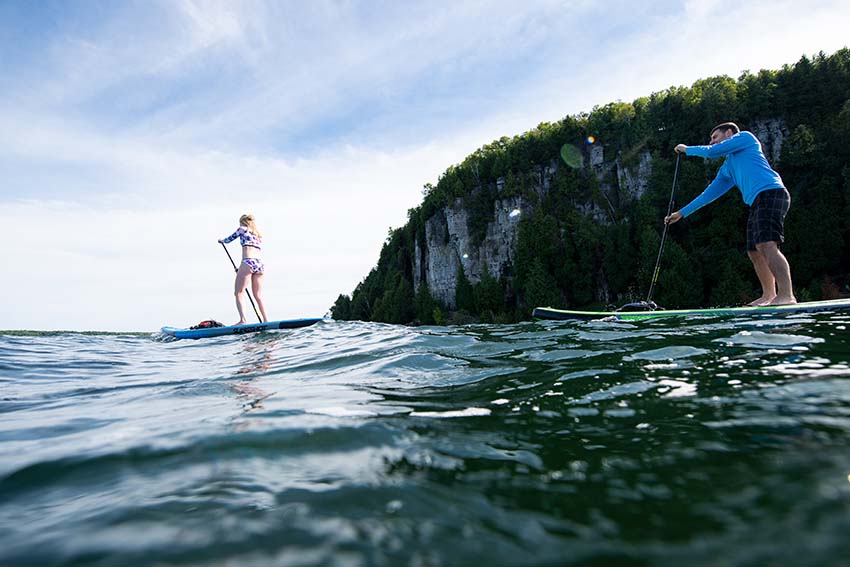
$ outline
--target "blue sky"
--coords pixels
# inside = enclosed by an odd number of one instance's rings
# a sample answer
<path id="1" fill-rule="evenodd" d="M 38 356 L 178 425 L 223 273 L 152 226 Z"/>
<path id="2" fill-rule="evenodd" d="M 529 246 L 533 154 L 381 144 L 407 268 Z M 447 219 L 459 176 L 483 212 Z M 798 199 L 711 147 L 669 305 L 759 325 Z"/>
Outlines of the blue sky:
<path id="1" fill-rule="evenodd" d="M 616 100 L 627 100 L 712 75 L 779 67 L 822 50 L 830 53 L 848 44 L 842 23 L 850 20 L 849 2 L 729 1 L 639 2 L 527 1 L 331 2 L 69 1 L 39 2 L 2 0 L 0 6 L 0 218 L 5 234 L 0 328 L 153 330 L 164 324 L 186 325 L 211 317 L 227 322 L 234 318 L 231 268 L 216 240 L 232 231 L 241 212 L 254 212 L 265 235 L 266 292 L 271 318 L 323 315 L 339 293 L 349 293 L 375 263 L 388 229 L 404 224 L 407 210 L 420 202 L 422 186 L 483 144 Z"/>

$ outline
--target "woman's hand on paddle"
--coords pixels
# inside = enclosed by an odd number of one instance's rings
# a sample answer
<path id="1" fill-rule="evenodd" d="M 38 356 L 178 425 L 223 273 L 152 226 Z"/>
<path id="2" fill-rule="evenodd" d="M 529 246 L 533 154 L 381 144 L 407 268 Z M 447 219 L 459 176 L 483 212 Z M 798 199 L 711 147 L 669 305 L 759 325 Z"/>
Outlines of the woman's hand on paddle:
<path id="1" fill-rule="evenodd" d="M 683 217 L 682 213 L 678 211 L 666 216 L 665 219 L 665 224 L 669 225 L 674 223 L 682 219 Z"/>
<path id="2" fill-rule="evenodd" d="M 679 144 L 675 146 L 674 151 L 678 153 L 685 153 L 687 148 L 688 147 L 684 144 Z"/>

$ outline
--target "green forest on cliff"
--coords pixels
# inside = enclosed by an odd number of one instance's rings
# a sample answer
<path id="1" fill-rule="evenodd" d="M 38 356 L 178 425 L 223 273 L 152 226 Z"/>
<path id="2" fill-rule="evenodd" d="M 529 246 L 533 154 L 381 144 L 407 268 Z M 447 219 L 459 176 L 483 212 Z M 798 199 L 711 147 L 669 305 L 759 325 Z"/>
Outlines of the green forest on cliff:
<path id="1" fill-rule="evenodd" d="M 604 284 L 611 304 L 644 299 L 657 255 L 673 177 L 675 143 L 704 144 L 713 125 L 732 120 L 746 130 L 759 121 L 780 120 L 786 132 L 779 158 L 772 165 L 781 175 L 792 196 L 783 249 L 791 265 L 796 295 L 801 300 L 833 298 L 850 290 L 850 52 L 845 48 L 831 55 L 819 54 L 778 69 L 701 79 L 689 87 L 674 87 L 630 102 L 614 102 L 553 123 L 543 123 L 522 135 L 496 140 L 446 170 L 435 185 L 426 185 L 422 205 L 408 211 L 408 224 L 389 232 L 377 264 L 350 295 L 340 295 L 332 309 L 333 318 L 400 323 L 439 324 L 463 320 L 512 321 L 527 319 L 535 306 L 600 308 L 598 288 Z M 746 207 L 735 189 L 670 230 L 653 299 L 667 307 L 683 308 L 741 304 L 758 296 L 760 288 L 745 251 Z M 458 278 L 454 313 L 432 298 L 424 282 L 414 293 L 415 242 L 425 243 L 425 222 L 439 211 L 460 201 L 467 212 L 469 235 L 480 244 L 497 200 L 518 195 L 535 205 L 532 215 L 522 215 L 512 274 L 484 277 L 473 285 L 461 271 Z M 606 162 L 616 157 L 626 166 L 648 152 L 651 157 L 651 173 L 646 190 L 638 200 L 619 199 L 602 191 L 600 180 L 588 164 L 589 136 L 603 146 Z M 723 161 L 682 158 L 676 198 L 677 209 L 701 193 Z M 541 167 L 558 164 L 548 192 L 534 191 Z M 560 155 L 565 144 L 583 153 L 583 164 L 572 168 Z M 595 203 L 607 216 L 604 222 L 582 212 L 580 204 Z"/>

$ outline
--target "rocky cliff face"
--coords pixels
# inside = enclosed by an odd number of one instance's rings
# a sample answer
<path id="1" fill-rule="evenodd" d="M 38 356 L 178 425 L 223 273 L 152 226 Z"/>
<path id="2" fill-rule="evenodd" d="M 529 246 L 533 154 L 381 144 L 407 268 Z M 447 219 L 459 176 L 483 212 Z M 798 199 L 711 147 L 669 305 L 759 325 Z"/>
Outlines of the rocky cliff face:
<path id="1" fill-rule="evenodd" d="M 790 134 L 787 125 L 783 120 L 774 118 L 754 122 L 751 129 L 753 133 L 759 140 L 762 144 L 764 153 L 769 161 L 774 166 L 778 164 L 784 139 Z"/>
<path id="2" fill-rule="evenodd" d="M 450 308 L 455 308 L 455 290 L 461 266 L 470 282 L 478 283 L 486 271 L 495 278 L 510 274 L 518 236 L 518 226 L 523 214 L 529 214 L 532 210 L 524 210 L 525 204 L 521 196 L 497 200 L 494 204 L 492 221 L 488 223 L 484 240 L 480 246 L 473 245 L 467 226 L 468 214 L 459 199 L 452 207 L 445 208 L 430 218 L 426 223 L 424 247 L 417 239 L 415 245 L 414 288 L 417 293 L 424 281 L 433 297 Z"/>
<path id="3" fill-rule="evenodd" d="M 533 207 L 521 197 L 508 197 L 495 200 L 491 221 L 487 224 L 486 235 L 480 246 L 474 245 L 468 229 L 468 213 L 459 198 L 451 207 L 443 208 L 426 221 L 425 242 L 415 241 L 414 288 L 417 293 L 421 285 L 426 285 L 431 295 L 451 309 L 455 308 L 456 285 L 461 266 L 470 282 L 474 284 L 479 282 L 486 271 L 495 278 L 511 277 L 520 221 L 523 217 L 533 214 Z M 641 198 L 647 190 L 652 169 L 652 157 L 646 149 L 630 156 L 626 166 L 622 155 L 606 159 L 604 146 L 595 143 L 588 150 L 588 164 L 599 181 L 601 192 L 606 202 L 601 206 L 594 202 L 579 204 L 580 211 L 600 224 L 611 223 L 616 209 Z M 778 163 L 783 141 L 789 133 L 784 121 L 776 119 L 754 122 L 751 130 L 761 141 L 766 155 L 772 164 Z M 534 191 L 543 197 L 550 189 L 551 182 L 560 164 L 554 161 L 546 166 L 537 166 L 533 171 Z M 606 296 L 608 287 L 603 274 L 598 274 L 601 280 L 597 287 Z M 499 193 L 504 189 L 505 179 L 498 179 L 495 185 Z M 603 301 L 608 301 L 606 297 L 598 297 Z"/>

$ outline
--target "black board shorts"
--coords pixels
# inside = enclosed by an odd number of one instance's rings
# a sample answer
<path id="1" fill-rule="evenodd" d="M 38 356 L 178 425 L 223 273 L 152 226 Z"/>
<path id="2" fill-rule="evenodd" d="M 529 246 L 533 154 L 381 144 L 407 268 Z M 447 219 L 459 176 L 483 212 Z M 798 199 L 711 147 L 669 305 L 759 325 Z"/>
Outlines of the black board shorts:
<path id="1" fill-rule="evenodd" d="M 747 226 L 747 249 L 755 252 L 757 243 L 771 242 L 784 243 L 784 219 L 790 207 L 790 195 L 785 188 L 778 188 L 763 191 L 759 193 L 751 206 Z"/>

